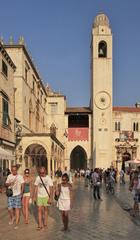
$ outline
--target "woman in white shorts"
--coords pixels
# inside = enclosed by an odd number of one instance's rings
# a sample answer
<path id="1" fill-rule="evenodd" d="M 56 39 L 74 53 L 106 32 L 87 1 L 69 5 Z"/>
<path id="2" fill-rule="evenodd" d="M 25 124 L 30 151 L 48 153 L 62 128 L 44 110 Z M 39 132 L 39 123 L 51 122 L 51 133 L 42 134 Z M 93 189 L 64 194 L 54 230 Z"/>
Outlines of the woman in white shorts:
<path id="1" fill-rule="evenodd" d="M 72 186 L 69 182 L 69 178 L 67 174 L 66 173 L 62 175 L 62 183 L 58 185 L 58 190 L 56 192 L 57 195 L 59 195 L 59 197 L 57 205 L 59 209 L 61 212 L 62 221 L 64 226 L 63 231 L 67 231 L 68 229 L 69 218 L 68 214 L 71 208 L 72 204 Z"/>

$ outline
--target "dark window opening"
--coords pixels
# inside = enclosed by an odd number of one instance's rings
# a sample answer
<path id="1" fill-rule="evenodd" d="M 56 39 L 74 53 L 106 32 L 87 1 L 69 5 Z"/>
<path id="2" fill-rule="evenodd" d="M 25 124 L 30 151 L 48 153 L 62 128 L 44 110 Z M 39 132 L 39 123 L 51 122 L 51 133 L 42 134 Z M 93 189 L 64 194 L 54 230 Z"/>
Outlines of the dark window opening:
<path id="1" fill-rule="evenodd" d="M 71 128 L 81 128 L 79 127 L 84 128 L 88 128 L 89 126 L 89 119 L 88 115 L 83 115 L 77 114 L 79 115 L 70 115 L 68 118 L 68 127 Z"/>
<path id="2" fill-rule="evenodd" d="M 120 122 L 118 122 L 118 131 L 120 131 Z"/>
<path id="3" fill-rule="evenodd" d="M 8 75 L 8 68 L 5 62 L 2 60 L 2 71 L 7 78 Z"/>
<path id="4" fill-rule="evenodd" d="M 139 131 L 139 126 L 138 122 L 134 122 L 133 125 L 133 131 Z"/>
<path id="5" fill-rule="evenodd" d="M 28 75 L 28 71 L 26 67 L 25 68 L 25 81 L 27 82 Z"/>
<path id="6" fill-rule="evenodd" d="M 120 131 L 121 130 L 121 126 L 120 122 L 115 122 L 115 131 Z"/>
<path id="7" fill-rule="evenodd" d="M 2 100 L 3 112 L 3 125 L 8 126 L 10 121 L 9 116 L 9 108 L 8 101 L 7 100 L 3 98 Z"/>
<path id="8" fill-rule="evenodd" d="M 106 58 L 107 56 L 107 46 L 106 42 L 102 41 L 101 41 L 98 46 L 98 57 Z"/>

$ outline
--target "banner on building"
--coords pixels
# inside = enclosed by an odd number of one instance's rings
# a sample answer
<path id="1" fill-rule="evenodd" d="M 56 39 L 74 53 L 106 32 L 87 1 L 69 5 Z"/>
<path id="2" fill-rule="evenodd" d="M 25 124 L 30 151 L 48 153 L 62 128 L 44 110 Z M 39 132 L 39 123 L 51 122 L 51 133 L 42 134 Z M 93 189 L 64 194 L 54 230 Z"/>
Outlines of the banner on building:
<path id="1" fill-rule="evenodd" d="M 89 129 L 87 128 L 68 128 L 68 141 L 88 141 Z"/>

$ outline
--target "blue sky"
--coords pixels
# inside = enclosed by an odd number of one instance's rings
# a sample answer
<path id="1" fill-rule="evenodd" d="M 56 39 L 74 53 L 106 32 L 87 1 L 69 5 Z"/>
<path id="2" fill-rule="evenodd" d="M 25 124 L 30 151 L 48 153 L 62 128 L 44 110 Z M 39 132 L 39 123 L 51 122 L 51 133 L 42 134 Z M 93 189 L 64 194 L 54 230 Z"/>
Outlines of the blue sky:
<path id="1" fill-rule="evenodd" d="M 140 100 L 140 25 L 140 0 L 50 0 L 20 0 L 4 1 L 0 0 L 0 35 L 4 37 L 6 44 L 12 34 L 15 42 L 17 42 L 20 35 L 24 36 L 26 44 L 39 70 L 44 82 L 49 84 L 54 91 L 59 91 L 67 96 L 67 102 L 69 106 L 88 106 L 90 98 L 90 47 L 92 23 L 96 15 L 100 12 L 104 12 L 109 18 L 113 34 L 113 102 L 114 106 L 131 106 Z"/>

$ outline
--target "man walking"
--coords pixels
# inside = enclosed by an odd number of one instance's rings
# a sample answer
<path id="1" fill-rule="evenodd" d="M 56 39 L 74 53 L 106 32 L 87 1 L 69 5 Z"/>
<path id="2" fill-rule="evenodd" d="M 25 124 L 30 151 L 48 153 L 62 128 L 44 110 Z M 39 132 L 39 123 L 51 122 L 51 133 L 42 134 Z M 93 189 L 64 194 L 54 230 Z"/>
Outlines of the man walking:
<path id="1" fill-rule="evenodd" d="M 93 174 L 92 174 L 93 188 L 93 194 L 95 201 L 98 197 L 98 199 L 101 199 L 100 194 L 100 188 L 101 182 L 99 173 L 99 169 L 97 168 L 95 168 Z"/>
<path id="2" fill-rule="evenodd" d="M 17 229 L 18 227 L 20 216 L 20 210 L 22 206 L 21 200 L 23 191 L 23 187 L 24 181 L 23 177 L 19 174 L 17 172 L 17 166 L 12 166 L 11 170 L 11 174 L 9 175 L 8 176 L 5 184 L 7 188 L 11 188 L 13 193 L 13 195 L 9 197 L 8 198 L 8 209 L 10 218 L 9 225 L 12 225 L 14 222 L 15 219 L 15 225 L 14 229 Z"/>
<path id="3" fill-rule="evenodd" d="M 51 178 L 47 175 L 46 176 L 46 171 L 45 167 L 40 167 L 39 172 L 39 177 L 38 175 L 35 181 L 35 185 L 34 196 L 33 198 L 34 200 L 37 199 L 38 213 L 38 225 L 37 230 L 42 230 L 43 227 L 47 227 L 48 211 L 48 206 L 52 203 L 53 195 L 53 182 Z"/>

